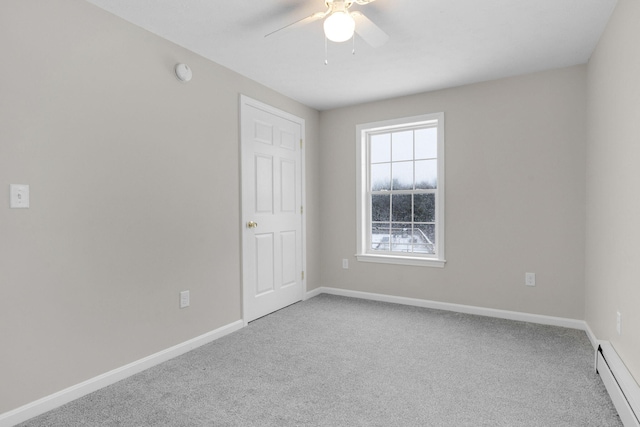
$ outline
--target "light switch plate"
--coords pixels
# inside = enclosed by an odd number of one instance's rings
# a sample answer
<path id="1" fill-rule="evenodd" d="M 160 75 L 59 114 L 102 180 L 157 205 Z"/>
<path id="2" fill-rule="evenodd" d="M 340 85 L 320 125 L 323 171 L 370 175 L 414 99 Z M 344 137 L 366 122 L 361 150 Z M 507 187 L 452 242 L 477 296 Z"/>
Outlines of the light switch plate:
<path id="1" fill-rule="evenodd" d="M 10 184 L 10 208 L 29 208 L 30 203 L 29 198 L 29 185 Z"/>

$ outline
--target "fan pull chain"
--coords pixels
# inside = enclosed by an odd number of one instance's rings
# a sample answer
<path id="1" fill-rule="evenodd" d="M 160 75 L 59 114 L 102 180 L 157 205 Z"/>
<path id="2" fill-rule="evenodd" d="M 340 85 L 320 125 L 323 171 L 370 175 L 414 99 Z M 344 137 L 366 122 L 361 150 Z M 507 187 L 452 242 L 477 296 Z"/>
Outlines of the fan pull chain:
<path id="1" fill-rule="evenodd" d="M 327 65 L 328 65 L 328 39 L 325 35 L 325 57 L 324 64 Z M 354 35 L 352 37 L 352 55 L 355 55 L 356 53 L 355 42 L 355 32 Z"/>
<path id="2" fill-rule="evenodd" d="M 326 35 L 325 38 L 325 59 L 324 64 L 327 65 L 328 65 L 328 43 Z"/>

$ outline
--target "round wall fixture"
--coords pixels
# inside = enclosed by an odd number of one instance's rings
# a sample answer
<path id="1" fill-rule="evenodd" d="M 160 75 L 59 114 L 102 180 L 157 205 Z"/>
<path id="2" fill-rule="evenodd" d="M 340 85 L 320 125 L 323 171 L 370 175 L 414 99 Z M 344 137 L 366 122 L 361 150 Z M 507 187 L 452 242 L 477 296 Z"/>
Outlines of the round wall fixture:
<path id="1" fill-rule="evenodd" d="M 180 81 L 185 82 L 189 82 L 192 78 L 192 72 L 189 66 L 185 64 L 181 63 L 175 65 L 175 72 L 176 76 Z"/>

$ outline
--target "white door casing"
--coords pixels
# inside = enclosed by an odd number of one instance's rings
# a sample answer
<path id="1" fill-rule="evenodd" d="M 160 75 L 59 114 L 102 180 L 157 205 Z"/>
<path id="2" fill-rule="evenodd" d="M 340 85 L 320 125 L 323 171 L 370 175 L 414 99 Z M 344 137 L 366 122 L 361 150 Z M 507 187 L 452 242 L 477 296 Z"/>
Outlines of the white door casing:
<path id="1" fill-rule="evenodd" d="M 304 230 L 303 199 L 304 193 L 302 144 L 304 132 L 304 120 L 247 97 L 241 95 L 241 137 L 242 227 L 243 317 L 245 324 L 301 300 L 304 294 Z"/>

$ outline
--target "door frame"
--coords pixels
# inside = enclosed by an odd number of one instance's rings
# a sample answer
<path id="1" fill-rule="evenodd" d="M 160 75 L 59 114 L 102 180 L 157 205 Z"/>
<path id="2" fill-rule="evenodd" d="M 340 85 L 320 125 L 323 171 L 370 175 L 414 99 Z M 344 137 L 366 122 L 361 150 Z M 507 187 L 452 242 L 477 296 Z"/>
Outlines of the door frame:
<path id="1" fill-rule="evenodd" d="M 243 205 L 243 181 L 244 177 L 243 164 L 243 121 L 245 118 L 245 109 L 250 106 L 281 117 L 296 123 L 300 125 L 300 133 L 301 143 L 300 152 L 301 183 L 301 201 L 303 210 L 301 216 L 301 254 L 302 264 L 301 268 L 304 273 L 302 280 L 302 300 L 306 299 L 307 290 L 306 257 L 306 174 L 305 155 L 306 141 L 305 120 L 292 114 L 252 98 L 243 94 L 239 94 L 239 118 L 238 122 L 239 144 L 240 198 L 240 216 L 239 220 L 240 240 L 240 276 L 242 308 L 242 321 L 244 326 L 248 325 L 245 315 L 247 303 L 245 288 L 246 284 L 244 275 L 245 261 L 244 257 L 245 209 Z"/>

